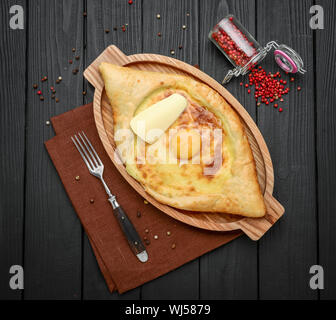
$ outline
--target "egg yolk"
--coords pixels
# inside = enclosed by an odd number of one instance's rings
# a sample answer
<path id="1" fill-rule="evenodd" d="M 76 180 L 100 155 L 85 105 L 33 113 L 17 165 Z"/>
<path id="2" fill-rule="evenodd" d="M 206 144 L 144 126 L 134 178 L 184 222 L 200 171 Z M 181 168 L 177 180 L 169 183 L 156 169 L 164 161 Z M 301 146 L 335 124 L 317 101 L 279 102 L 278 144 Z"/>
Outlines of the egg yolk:
<path id="1" fill-rule="evenodd" d="M 187 160 L 191 159 L 195 155 L 199 153 L 201 148 L 201 137 L 197 129 L 181 129 L 172 137 L 172 149 L 177 159 L 183 160 Z"/>

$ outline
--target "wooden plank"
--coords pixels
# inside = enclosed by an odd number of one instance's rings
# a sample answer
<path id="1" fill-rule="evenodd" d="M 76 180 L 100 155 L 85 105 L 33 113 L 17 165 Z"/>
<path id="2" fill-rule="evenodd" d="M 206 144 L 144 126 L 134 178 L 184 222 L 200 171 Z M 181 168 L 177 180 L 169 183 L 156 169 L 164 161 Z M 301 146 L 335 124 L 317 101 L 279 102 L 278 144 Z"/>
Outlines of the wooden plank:
<path id="1" fill-rule="evenodd" d="M 142 1 L 134 1 L 132 5 L 128 5 L 128 1 L 120 0 L 114 1 L 104 0 L 99 2 L 87 1 L 86 8 L 87 16 L 85 24 L 87 43 L 85 57 L 85 65 L 87 66 L 109 45 L 114 44 L 120 48 L 125 54 L 132 54 L 141 52 L 142 48 Z M 108 291 L 106 284 L 102 276 L 88 240 L 85 235 L 84 246 L 84 250 L 83 299 L 140 299 L 140 287 L 120 295 L 116 292 L 112 294 Z M 85 84 L 87 94 L 84 101 L 87 103 L 92 101 L 94 91 L 91 85 Z M 126 31 L 121 31 L 124 24 Z M 112 190 L 117 194 L 119 190 Z M 118 30 L 113 30 L 115 26 Z"/>
<path id="2" fill-rule="evenodd" d="M 0 13 L 1 17 L 0 28 L 0 54 L 1 58 L 0 69 L 0 77 L 2 81 L 3 88 L 0 96 L 1 114 L 0 121 L 0 166 L 1 170 L 0 179 L 0 250 L 1 254 L 0 263 L 0 299 L 21 299 L 22 291 L 10 289 L 9 284 L 10 275 L 9 270 L 12 265 L 23 265 L 23 247 L 24 203 L 24 164 L 25 142 L 25 113 L 26 69 L 26 29 L 22 30 L 18 29 L 12 30 L 9 25 L 10 16 L 9 11 L 12 4 L 7 1 L 1 1 L 0 6 Z M 15 4 L 22 6 L 26 13 L 26 1 L 15 1 Z"/>
<path id="3" fill-rule="evenodd" d="M 336 234 L 335 236 L 336 222 L 335 212 L 336 206 L 336 200 L 334 192 L 336 188 L 335 182 L 336 180 L 336 116 L 334 104 L 336 96 L 335 95 L 336 78 L 334 70 L 334 59 L 336 52 L 335 35 L 336 27 L 335 23 L 336 5 L 335 1 L 330 1 L 322 0 L 317 3 L 324 8 L 324 30 L 315 30 L 316 38 L 315 48 L 316 55 L 316 141 L 318 184 L 318 209 L 319 239 L 319 264 L 323 266 L 325 274 L 325 289 L 320 292 L 322 299 L 336 299 L 336 261 L 335 257 L 336 247 Z"/>
<path id="4" fill-rule="evenodd" d="M 183 61 L 193 65 L 199 63 L 198 51 L 199 49 L 198 43 L 199 39 L 199 22 L 198 1 L 187 0 L 181 1 L 159 1 L 152 0 L 143 2 L 143 52 L 160 54 L 172 57 Z M 161 15 L 158 20 L 157 15 Z M 172 49 L 175 53 L 171 53 Z"/>
<path id="5" fill-rule="evenodd" d="M 81 225 L 73 209 L 52 163 L 42 143 L 54 135 L 52 128 L 44 123 L 52 116 L 65 112 L 82 103 L 82 89 L 83 83 L 81 75 L 83 67 L 82 51 L 83 29 L 82 1 L 42 1 L 29 2 L 29 14 L 28 79 L 27 140 L 26 214 L 25 235 L 25 299 L 81 299 Z M 33 83 L 38 83 L 44 95 L 44 101 L 40 101 L 39 97 L 31 87 Z M 51 99 L 50 87 L 54 85 L 59 102 Z M 62 75 L 63 81 L 59 84 L 55 84 L 57 77 Z M 45 75 L 49 79 L 42 84 L 40 79 Z M 74 68 L 78 68 L 79 72 L 76 76 L 71 72 Z M 75 58 L 75 54 L 80 56 L 79 62 Z M 69 64 L 68 59 L 73 59 L 73 64 Z M 72 48 L 76 48 L 76 52 L 72 52 Z"/>
<path id="6" fill-rule="evenodd" d="M 193 65 L 199 63 L 198 50 L 199 20 L 198 1 L 193 0 L 177 1 L 167 1 L 145 0 L 143 4 L 143 52 L 148 53 L 155 53 L 173 57 L 181 60 Z M 199 260 L 194 260 L 186 265 L 155 280 L 147 284 L 142 287 L 142 299 L 197 299 L 199 296 Z M 175 50 L 173 56 L 170 50 Z M 161 19 L 156 18 L 158 13 Z M 161 36 L 157 35 L 161 32 Z M 181 50 L 178 46 L 182 46 Z M 185 24 L 185 29 L 182 28 Z"/>
<path id="7" fill-rule="evenodd" d="M 243 235 L 242 237 L 208 254 L 201 258 L 200 271 L 200 298 L 205 299 L 253 299 L 257 298 L 258 287 L 257 274 L 257 244 Z M 255 34 L 255 2 L 246 0 L 232 1 L 217 0 L 209 2 L 201 1 L 200 6 L 201 17 L 200 22 L 200 68 L 218 81 L 221 82 L 228 70 L 232 68 L 230 64 L 222 54 L 208 39 L 208 34 L 211 28 L 224 17 L 229 14 L 234 14 L 251 33 Z M 239 84 L 244 78 L 239 79 L 233 79 L 226 87 L 241 103 L 255 120 L 256 108 L 254 100 Z"/>
<path id="8" fill-rule="evenodd" d="M 277 40 L 290 46 L 300 53 L 308 71 L 304 76 L 296 74 L 294 84 L 289 85 L 292 89 L 288 95 L 284 97 L 283 110 L 281 114 L 271 106 L 262 105 L 258 110 L 258 124 L 268 145 L 273 161 L 275 176 L 275 195 L 285 208 L 286 212 L 283 218 L 260 240 L 259 271 L 260 299 L 317 299 L 317 293 L 309 288 L 309 267 L 317 263 L 317 241 L 315 177 L 314 122 L 314 85 L 313 62 L 313 35 L 307 18 L 312 1 L 303 1 L 277 0 L 273 1 L 257 0 L 257 40 L 264 45 L 271 40 Z M 279 70 L 274 61 L 271 53 L 262 64 L 267 71 L 275 71 Z M 298 85 L 302 86 L 302 91 L 296 91 Z M 288 80 L 290 75 L 282 77 Z"/>

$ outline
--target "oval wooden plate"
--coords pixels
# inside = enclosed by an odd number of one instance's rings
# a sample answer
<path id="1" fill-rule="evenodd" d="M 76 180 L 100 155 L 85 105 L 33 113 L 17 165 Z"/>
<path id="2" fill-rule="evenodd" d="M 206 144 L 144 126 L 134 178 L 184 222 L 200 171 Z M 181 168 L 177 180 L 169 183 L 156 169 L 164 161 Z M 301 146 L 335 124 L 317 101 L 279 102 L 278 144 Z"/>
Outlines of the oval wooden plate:
<path id="1" fill-rule="evenodd" d="M 93 107 L 95 120 L 98 132 L 105 149 L 114 164 L 121 174 L 140 195 L 163 212 L 180 221 L 196 227 L 216 231 L 230 231 L 240 229 L 252 239 L 257 240 L 284 214 L 284 207 L 272 196 L 274 181 L 273 167 L 268 149 L 262 136 L 255 123 L 241 104 L 221 85 L 213 79 L 198 69 L 178 60 L 169 57 L 153 54 L 139 54 L 128 56 L 124 54 L 115 46 L 110 46 L 84 71 L 84 76 L 95 88 Z M 108 62 L 117 65 L 130 67 L 135 69 L 168 73 L 177 73 L 191 77 L 208 85 L 221 94 L 239 115 L 244 126 L 255 159 L 259 181 L 267 209 L 267 215 L 262 218 L 249 218 L 219 213 L 202 213 L 179 210 L 160 203 L 148 194 L 141 185 L 127 173 L 117 154 L 113 137 L 113 122 L 112 111 L 104 89 L 104 83 L 97 68 L 101 62 Z"/>

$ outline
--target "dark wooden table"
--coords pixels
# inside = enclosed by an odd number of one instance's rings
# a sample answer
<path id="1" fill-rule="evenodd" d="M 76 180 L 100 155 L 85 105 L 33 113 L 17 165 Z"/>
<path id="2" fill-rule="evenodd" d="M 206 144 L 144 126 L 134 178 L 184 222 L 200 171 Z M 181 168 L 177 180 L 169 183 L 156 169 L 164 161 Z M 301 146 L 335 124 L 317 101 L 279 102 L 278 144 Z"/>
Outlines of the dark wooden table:
<path id="1" fill-rule="evenodd" d="M 0 299 L 250 299 L 336 299 L 336 200 L 335 192 L 336 164 L 335 53 L 335 28 L 336 1 L 330 0 L 227 0 L 134 0 L 130 6 L 127 0 L 34 0 L 0 1 L 1 24 L 0 49 L 0 104 Z M 287 210 L 284 217 L 257 243 L 244 236 L 164 276 L 123 295 L 110 294 L 101 275 L 87 238 L 74 211 L 45 149 L 43 143 L 54 135 L 52 128 L 45 123 L 51 117 L 93 100 L 93 89 L 82 77 L 83 70 L 108 45 L 115 44 L 127 54 L 146 52 L 167 55 L 174 49 L 176 58 L 191 64 L 199 64 L 201 69 L 220 82 L 230 66 L 228 62 L 207 38 L 210 28 L 228 13 L 234 13 L 262 45 L 273 39 L 290 45 L 301 54 L 308 72 L 305 76 L 296 76 L 295 85 L 303 87 L 299 93 L 295 90 L 285 97 L 284 110 L 281 114 L 272 107 L 257 107 L 253 97 L 239 84 L 241 80 L 233 80 L 227 87 L 248 110 L 263 134 L 271 153 L 275 172 L 275 195 Z M 9 26 L 9 8 L 15 4 L 22 5 L 25 15 L 25 29 L 12 31 Z M 10 276 L 9 269 L 13 265 L 23 265 L 25 290 L 11 290 L 8 284 Z M 315 2 L 324 8 L 324 30 L 312 30 L 309 26 L 310 8 Z M 317 264 L 324 268 L 324 290 L 313 290 L 309 288 L 310 267 Z M 44 76 L 49 80 L 42 84 L 46 100 L 40 101 L 32 86 Z M 63 80 L 57 87 L 58 104 L 50 98 L 49 88 L 61 74 Z M 277 70 L 271 54 L 262 64 L 269 72 Z M 74 68 L 80 69 L 77 75 L 71 74 Z M 123 24 L 127 27 L 125 33 L 120 29 Z M 159 12 L 161 19 L 155 18 Z"/>

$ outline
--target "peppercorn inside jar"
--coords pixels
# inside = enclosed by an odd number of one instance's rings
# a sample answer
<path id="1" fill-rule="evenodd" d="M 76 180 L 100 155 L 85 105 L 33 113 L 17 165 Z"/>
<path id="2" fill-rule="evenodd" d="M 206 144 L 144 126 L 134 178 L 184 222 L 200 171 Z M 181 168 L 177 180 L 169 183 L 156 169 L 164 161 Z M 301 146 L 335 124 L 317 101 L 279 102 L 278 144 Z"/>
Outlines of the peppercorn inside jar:
<path id="1" fill-rule="evenodd" d="M 220 50 L 235 67 L 232 75 L 243 75 L 245 74 L 265 57 L 266 53 L 261 46 L 233 15 L 229 15 L 223 19 L 209 32 L 209 38 Z"/>

